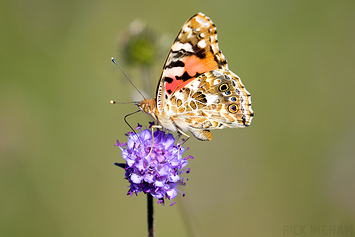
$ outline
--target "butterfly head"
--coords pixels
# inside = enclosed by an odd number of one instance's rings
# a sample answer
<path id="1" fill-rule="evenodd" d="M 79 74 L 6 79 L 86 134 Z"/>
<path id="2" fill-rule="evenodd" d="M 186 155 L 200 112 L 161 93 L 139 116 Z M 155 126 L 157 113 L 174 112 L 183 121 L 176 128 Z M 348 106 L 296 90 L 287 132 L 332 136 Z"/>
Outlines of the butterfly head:
<path id="1" fill-rule="evenodd" d="M 138 102 L 135 103 L 136 105 L 143 113 L 151 115 L 153 118 L 157 120 L 156 113 L 156 99 L 150 99 L 152 100 L 145 99 L 145 100 Z"/>

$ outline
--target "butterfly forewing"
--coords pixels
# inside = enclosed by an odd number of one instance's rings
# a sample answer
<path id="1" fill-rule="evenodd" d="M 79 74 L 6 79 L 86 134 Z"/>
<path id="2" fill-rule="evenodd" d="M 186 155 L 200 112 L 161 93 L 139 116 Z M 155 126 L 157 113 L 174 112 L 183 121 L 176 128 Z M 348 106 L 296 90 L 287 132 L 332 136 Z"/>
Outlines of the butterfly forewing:
<path id="1" fill-rule="evenodd" d="M 212 21 L 208 17 L 201 13 L 198 13 L 189 19 L 183 26 L 175 40 L 168 55 L 160 80 L 157 90 L 157 98 L 158 110 L 162 111 L 162 106 L 164 106 L 164 100 L 168 99 L 173 94 L 178 90 L 182 88 L 203 73 L 217 69 L 226 69 L 228 68 L 226 59 L 218 47 L 217 34 L 216 28 Z"/>

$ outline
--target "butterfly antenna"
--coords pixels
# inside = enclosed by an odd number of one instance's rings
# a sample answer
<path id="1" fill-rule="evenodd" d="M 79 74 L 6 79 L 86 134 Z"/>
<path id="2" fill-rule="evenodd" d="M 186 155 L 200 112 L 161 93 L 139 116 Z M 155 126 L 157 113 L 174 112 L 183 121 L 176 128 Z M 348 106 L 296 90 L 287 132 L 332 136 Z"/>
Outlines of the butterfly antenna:
<path id="1" fill-rule="evenodd" d="M 112 104 L 135 104 L 138 103 L 134 101 L 126 102 L 117 102 L 113 100 L 110 100 L 109 103 Z"/>
<path id="2" fill-rule="evenodd" d="M 137 110 L 137 111 L 130 113 L 126 115 L 125 114 L 124 120 L 125 122 L 136 135 L 139 136 L 137 134 L 131 125 L 128 123 L 127 118 L 128 117 L 136 113 L 140 112 L 140 110 Z"/>
<path id="3" fill-rule="evenodd" d="M 111 59 L 111 60 L 120 70 L 126 78 L 130 83 L 139 93 L 143 98 L 145 101 L 146 99 L 144 96 L 132 82 L 120 67 L 117 63 L 115 59 L 114 58 L 113 56 Z"/>

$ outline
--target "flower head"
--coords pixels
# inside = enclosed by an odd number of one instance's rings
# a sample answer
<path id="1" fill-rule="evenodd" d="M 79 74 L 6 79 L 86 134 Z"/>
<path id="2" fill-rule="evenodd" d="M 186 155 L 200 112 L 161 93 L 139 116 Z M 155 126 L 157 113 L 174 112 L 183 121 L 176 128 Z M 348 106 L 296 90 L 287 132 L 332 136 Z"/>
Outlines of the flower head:
<path id="1" fill-rule="evenodd" d="M 184 172 L 189 173 L 189 169 L 184 168 L 188 163 L 187 158 L 194 158 L 190 156 L 182 158 L 185 148 L 179 144 L 175 144 L 177 139 L 171 134 L 158 129 L 154 132 L 152 138 L 152 130 L 150 129 L 141 130 L 141 126 L 139 124 L 137 133 L 129 132 L 128 135 L 128 142 L 120 144 L 118 140 L 115 145 L 121 148 L 122 152 L 122 156 L 126 163 L 124 167 L 126 171 L 125 175 L 130 183 L 130 189 L 128 192 L 131 196 L 143 191 L 144 193 L 149 194 L 158 199 L 158 203 L 164 203 L 164 198 L 171 200 L 177 196 L 177 185 L 185 185 L 185 179 L 179 176 Z M 115 163 L 117 165 L 122 167 L 122 165 Z"/>

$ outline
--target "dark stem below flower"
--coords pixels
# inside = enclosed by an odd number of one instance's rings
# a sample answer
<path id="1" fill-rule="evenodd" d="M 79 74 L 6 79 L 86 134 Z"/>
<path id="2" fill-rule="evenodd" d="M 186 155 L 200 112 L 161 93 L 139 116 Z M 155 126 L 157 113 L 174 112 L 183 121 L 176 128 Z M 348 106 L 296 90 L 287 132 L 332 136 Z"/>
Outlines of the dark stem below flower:
<path id="1" fill-rule="evenodd" d="M 148 228 L 148 237 L 154 237 L 154 225 L 153 208 L 153 199 L 152 195 L 148 193 L 147 196 L 147 210 Z"/>

